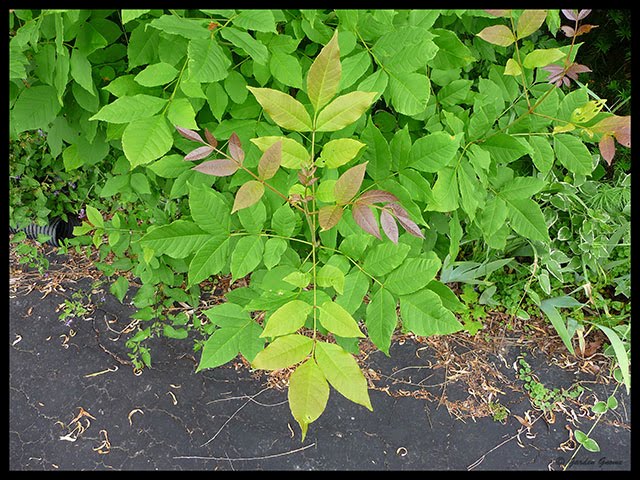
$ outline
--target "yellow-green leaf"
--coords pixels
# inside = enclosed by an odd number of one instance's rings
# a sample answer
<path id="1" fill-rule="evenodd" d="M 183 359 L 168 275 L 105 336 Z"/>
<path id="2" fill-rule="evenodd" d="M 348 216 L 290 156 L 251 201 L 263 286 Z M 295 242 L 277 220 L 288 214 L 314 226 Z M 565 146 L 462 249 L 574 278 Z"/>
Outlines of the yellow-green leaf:
<path id="1" fill-rule="evenodd" d="M 327 330 L 336 335 L 349 338 L 356 337 L 364 337 L 364 334 L 363 334 L 354 318 L 342 307 L 338 304 L 330 300 L 324 303 L 319 307 L 320 313 L 320 322 Z"/>
<path id="2" fill-rule="evenodd" d="M 516 29 L 517 35 L 517 39 L 521 39 L 530 35 L 539 29 L 546 19 L 547 14 L 547 10 L 525 10 L 518 19 Z"/>
<path id="3" fill-rule="evenodd" d="M 275 123 L 286 129 L 294 131 L 304 132 L 312 130 L 312 122 L 309 114 L 302 103 L 289 95 L 280 91 L 268 88 L 259 88 L 247 86 L 256 99 Z"/>
<path id="4" fill-rule="evenodd" d="M 300 300 L 292 300 L 279 308 L 268 318 L 266 326 L 260 337 L 275 337 L 289 334 L 294 332 L 303 326 L 309 313 L 311 312 L 312 306 L 305 302 Z"/>
<path id="5" fill-rule="evenodd" d="M 302 440 L 304 440 L 309 424 L 316 420 L 325 410 L 329 395 L 329 385 L 322 371 L 313 359 L 309 359 L 298 367 L 292 374 L 289 381 L 289 386 L 288 397 L 290 409 L 293 416 L 300 426 L 302 433 Z"/>
<path id="6" fill-rule="evenodd" d="M 341 71 L 340 54 L 338 42 L 338 31 L 336 29 L 331 39 L 320 52 L 310 67 L 307 79 L 307 93 L 315 110 L 318 111 L 330 101 L 337 93 L 341 77 Z"/>
<path id="7" fill-rule="evenodd" d="M 304 360 L 311 351 L 313 344 L 313 340 L 309 337 L 298 334 L 292 334 L 277 338 L 263 350 L 257 354 L 252 363 L 252 367 L 257 369 L 276 370 L 288 367 Z"/>
<path id="8" fill-rule="evenodd" d="M 344 95 L 339 96 L 326 106 L 319 114 L 316 121 L 316 131 L 334 131 L 339 130 L 355 122 L 370 106 L 378 93 L 372 92 L 355 91 Z"/>
<path id="9" fill-rule="evenodd" d="M 511 59 L 508 59 L 505 66 L 504 75 L 516 76 L 521 74 L 522 70 L 520 66 L 514 59 L 510 58 Z"/>
<path id="10" fill-rule="evenodd" d="M 494 25 L 485 28 L 480 32 L 476 35 L 489 43 L 505 47 L 510 45 L 515 42 L 516 39 L 512 31 L 507 26 L 503 25 Z"/>
<path id="11" fill-rule="evenodd" d="M 534 50 L 525 56 L 523 63 L 524 67 L 531 69 L 538 67 L 543 67 L 552 63 L 565 57 L 565 53 L 556 48 L 551 48 L 549 49 L 538 49 Z"/>
<path id="12" fill-rule="evenodd" d="M 309 163 L 310 159 L 310 156 L 304 146 L 303 146 L 295 140 L 289 138 L 278 136 L 263 136 L 249 140 L 256 145 L 263 153 L 274 144 L 278 142 L 282 142 L 282 153 L 281 166 L 294 169 L 299 169 L 304 164 Z"/>
<path id="13" fill-rule="evenodd" d="M 317 364 L 328 381 L 337 391 L 350 400 L 364 406 L 371 411 L 373 410 L 369 396 L 366 379 L 353 356 L 338 345 L 325 342 L 317 342 L 315 352 L 315 357 Z"/>
<path id="14" fill-rule="evenodd" d="M 325 144 L 322 150 L 318 164 L 320 167 L 322 162 L 329 168 L 337 168 L 347 163 L 355 157 L 361 149 L 361 148 L 366 146 L 364 143 L 350 138 L 343 138 L 339 139 L 331 140 Z"/>
<path id="15" fill-rule="evenodd" d="M 232 214 L 239 210 L 250 206 L 258 202 L 264 193 L 264 186 L 261 182 L 254 180 L 248 181 L 239 188 L 236 194 L 233 207 L 231 212 Z"/>

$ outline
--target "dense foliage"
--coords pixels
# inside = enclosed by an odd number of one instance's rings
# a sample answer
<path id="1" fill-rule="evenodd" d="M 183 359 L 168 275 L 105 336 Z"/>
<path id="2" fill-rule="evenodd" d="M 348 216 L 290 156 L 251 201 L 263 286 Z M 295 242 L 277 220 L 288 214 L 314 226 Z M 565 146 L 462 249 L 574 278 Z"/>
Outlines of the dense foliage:
<path id="1" fill-rule="evenodd" d="M 86 209 L 86 218 L 72 243 L 78 247 L 92 243 L 101 253 L 100 269 L 115 278 L 110 291 L 123 300 L 132 277 L 141 283 L 133 299 L 142 328 L 127 343 L 138 368 L 153 361 L 145 340 L 158 333 L 177 339 L 196 334 L 195 349 L 201 351 L 199 370 L 219 366 L 241 354 L 255 368 L 273 370 L 292 367 L 288 401 L 303 432 L 324 410 L 331 386 L 349 399 L 371 409 L 366 381 L 354 357 L 364 336 L 387 354 L 396 329 L 422 336 L 478 331 L 482 326 L 463 319 L 466 307 L 449 287 L 454 284 L 478 285 L 477 303 L 506 308 L 513 316 L 545 315 L 572 354 L 595 329 L 606 334 L 623 382 L 629 387 L 629 216 L 629 175 L 614 164 L 630 145 L 630 117 L 609 113 L 607 103 L 579 80 L 593 68 L 578 62 L 580 43 L 594 27 L 586 22 L 589 10 L 240 10 L 14 10 L 10 17 L 10 130 L 14 140 L 38 129 L 35 146 L 12 160 L 11 224 L 25 223 L 29 204 L 35 219 Z M 226 292 L 226 301 L 199 313 L 200 297 L 230 274 L 231 283 L 248 277 L 248 284 Z M 516 271 L 518 291 L 504 275 Z M 63 203 L 48 200 L 56 190 Z M 26 174 L 30 186 L 15 183 Z M 175 313 L 176 304 L 190 307 Z"/>

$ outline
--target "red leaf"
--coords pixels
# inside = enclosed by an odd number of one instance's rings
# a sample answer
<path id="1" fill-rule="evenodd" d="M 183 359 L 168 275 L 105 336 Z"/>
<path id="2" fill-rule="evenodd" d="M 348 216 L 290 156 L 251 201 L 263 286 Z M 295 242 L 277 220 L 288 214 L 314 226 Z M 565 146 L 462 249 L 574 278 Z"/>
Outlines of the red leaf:
<path id="1" fill-rule="evenodd" d="M 318 212 L 318 216 L 320 227 L 321 225 L 322 230 L 327 230 L 331 228 L 337 224 L 341 218 L 343 213 L 343 207 L 336 205 L 328 205 L 320 208 Z"/>
<path id="2" fill-rule="evenodd" d="M 201 137 L 198 133 L 192 130 L 181 127 L 180 127 L 176 125 L 175 127 L 179 134 L 185 138 L 190 140 L 197 141 L 204 144 L 206 143 Z"/>
<path id="3" fill-rule="evenodd" d="M 380 239 L 381 237 L 375 216 L 369 207 L 366 205 L 357 202 L 353 204 L 352 215 L 355 222 L 364 230 Z"/>
<path id="4" fill-rule="evenodd" d="M 272 146 L 265 150 L 259 161 L 258 168 L 258 174 L 261 179 L 264 180 L 271 178 L 275 175 L 280 166 L 282 158 L 282 142 L 278 141 L 272 145 Z"/>
<path id="5" fill-rule="evenodd" d="M 209 128 L 205 128 L 205 137 L 210 145 L 215 148 L 217 147 L 218 143 L 217 139 L 211 133 L 208 129 Z"/>
<path id="6" fill-rule="evenodd" d="M 334 194 L 337 204 L 342 205 L 347 204 L 358 192 L 362 183 L 368 162 L 366 162 L 355 166 L 346 171 L 342 175 L 336 182 L 334 189 Z"/>
<path id="7" fill-rule="evenodd" d="M 425 238 L 417 224 L 411 220 L 407 211 L 403 207 L 396 203 L 390 203 L 389 205 L 393 211 L 398 221 L 408 233 L 419 238 Z"/>
<path id="8" fill-rule="evenodd" d="M 381 190 L 368 190 L 361 195 L 357 201 L 369 204 L 373 203 L 394 202 L 398 201 L 397 197 L 389 192 Z"/>
<path id="9" fill-rule="evenodd" d="M 206 145 L 206 146 L 199 147 L 193 150 L 187 154 L 184 158 L 184 160 L 190 161 L 203 159 L 210 155 L 213 152 L 214 148 L 210 146 Z"/>
<path id="10" fill-rule="evenodd" d="M 398 228 L 396 223 L 392 215 L 385 209 L 383 209 L 380 214 L 380 223 L 384 232 L 390 240 L 394 243 L 398 244 Z"/>
<path id="11" fill-rule="evenodd" d="M 219 176 L 229 176 L 234 174 L 238 170 L 239 166 L 235 161 L 226 159 L 218 159 L 204 162 L 192 168 L 192 169 L 208 175 Z"/>
<path id="12" fill-rule="evenodd" d="M 241 164 L 245 157 L 244 151 L 242 149 L 240 139 L 234 131 L 229 139 L 228 145 L 230 156 Z"/>
<path id="13" fill-rule="evenodd" d="M 610 167 L 615 154 L 615 143 L 612 137 L 607 134 L 602 137 L 599 143 L 599 147 L 601 154 L 603 158 L 607 163 Z"/>

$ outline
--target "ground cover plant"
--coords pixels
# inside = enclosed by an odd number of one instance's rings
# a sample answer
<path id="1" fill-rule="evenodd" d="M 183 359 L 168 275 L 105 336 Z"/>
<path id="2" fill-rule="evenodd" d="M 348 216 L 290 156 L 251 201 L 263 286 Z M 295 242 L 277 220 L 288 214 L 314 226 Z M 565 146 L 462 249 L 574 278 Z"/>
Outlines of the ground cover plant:
<path id="1" fill-rule="evenodd" d="M 12 163 L 11 225 L 25 223 L 30 203 L 40 222 L 54 213 L 80 216 L 83 220 L 68 248 L 97 248 L 99 268 L 113 280 L 111 291 L 122 300 L 133 283 L 140 330 L 126 341 L 137 369 L 152 365 L 153 356 L 144 340 L 159 334 L 178 339 L 191 338 L 200 356 L 199 370 L 218 367 L 241 355 L 254 369 L 290 369 L 288 402 L 303 435 L 324 410 L 331 388 L 371 410 L 366 381 L 356 361 L 361 338 L 388 354 L 394 330 L 426 336 L 466 331 L 478 335 L 486 308 L 504 308 L 512 317 L 545 316 L 571 353 L 583 352 L 590 334 L 604 333 L 620 379 L 629 389 L 630 329 L 629 317 L 630 175 L 615 164 L 630 146 L 630 115 L 618 116 L 582 80 L 594 67 L 579 63 L 581 45 L 596 26 L 587 23 L 590 10 L 13 10 L 10 16 L 10 134 L 46 161 L 37 164 L 21 153 Z M 201 298 L 215 291 L 225 292 L 225 301 L 202 310 Z"/>

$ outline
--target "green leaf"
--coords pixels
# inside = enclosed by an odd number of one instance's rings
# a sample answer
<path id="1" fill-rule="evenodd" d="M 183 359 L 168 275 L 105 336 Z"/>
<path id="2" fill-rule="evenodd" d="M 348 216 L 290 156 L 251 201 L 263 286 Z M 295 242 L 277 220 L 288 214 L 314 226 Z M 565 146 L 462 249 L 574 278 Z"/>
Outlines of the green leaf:
<path id="1" fill-rule="evenodd" d="M 350 93 L 340 96 L 335 99 L 320 111 L 316 121 L 316 131 L 322 132 L 339 130 L 351 124 L 360 118 L 373 102 L 376 95 L 375 92 L 354 91 Z"/>
<path id="2" fill-rule="evenodd" d="M 237 16 L 233 17 L 232 21 L 234 25 L 248 30 L 253 30 L 263 32 L 277 32 L 276 27 L 274 13 L 270 10 L 261 10 L 258 9 L 254 10 L 242 10 Z"/>
<path id="3" fill-rule="evenodd" d="M 277 136 L 264 136 L 250 139 L 263 153 L 278 142 L 282 142 L 282 156 L 281 165 L 286 168 L 299 169 L 304 164 L 309 164 L 310 156 L 305 147 L 300 144 L 296 140 L 285 137 Z"/>
<path id="4" fill-rule="evenodd" d="M 382 351 L 388 356 L 391 342 L 391 338 L 395 330 L 397 324 L 396 301 L 395 297 L 385 288 L 380 288 L 372 297 L 366 309 L 366 315 L 365 320 L 368 334 L 372 342 Z"/>
<path id="5" fill-rule="evenodd" d="M 316 420 L 325 410 L 329 395 L 329 386 L 321 370 L 313 359 L 309 359 L 295 370 L 290 377 L 289 384 L 288 399 L 291 411 L 293 416 L 300 426 L 302 433 L 302 441 L 304 441 L 309 424 Z"/>
<path id="6" fill-rule="evenodd" d="M 309 70 L 307 78 L 307 94 L 316 112 L 329 103 L 330 100 L 336 95 L 340 81 L 341 73 L 340 52 L 338 42 L 338 30 L 336 29 L 330 40 L 322 49 L 313 62 Z"/>
<path id="7" fill-rule="evenodd" d="M 195 224 L 191 222 L 183 220 L 177 220 L 167 225 L 163 225 L 148 232 L 139 240 L 141 245 L 155 251 L 158 255 L 165 254 L 173 258 L 184 258 L 190 255 L 194 251 L 200 248 L 205 242 L 211 238 L 209 233 L 202 230 Z"/>
<path id="8" fill-rule="evenodd" d="M 300 288 L 304 288 L 308 286 L 311 280 L 311 274 L 308 272 L 304 272 L 294 271 L 289 274 L 283 278 L 284 281 Z"/>
<path id="9" fill-rule="evenodd" d="M 264 256 L 263 261 L 266 268 L 270 269 L 279 263 L 282 256 L 288 247 L 286 240 L 279 238 L 269 238 L 265 244 Z"/>
<path id="10" fill-rule="evenodd" d="M 554 161 L 554 152 L 549 141 L 545 138 L 538 136 L 530 136 L 528 140 L 532 150 L 530 155 L 534 164 L 539 172 L 546 175 L 551 169 Z"/>
<path id="11" fill-rule="evenodd" d="M 292 334 L 277 338 L 262 351 L 256 355 L 252 363 L 252 368 L 270 370 L 277 370 L 289 367 L 305 359 L 310 353 L 314 343 L 311 338 L 297 334 Z"/>
<path id="12" fill-rule="evenodd" d="M 232 318 L 231 321 L 226 323 L 222 322 L 223 326 L 215 331 L 207 340 L 204 344 L 200 361 L 196 371 L 197 372 L 207 368 L 214 368 L 224 364 L 236 357 L 239 351 L 251 361 L 255 353 L 256 346 L 262 347 L 263 342 L 258 336 L 260 328 L 238 305 L 232 305 L 237 308 L 236 318 Z"/>
<path id="13" fill-rule="evenodd" d="M 27 130 L 34 130 L 40 128 L 46 129 L 50 123 L 54 121 L 61 108 L 61 104 L 57 100 L 56 88 L 46 85 L 39 85 L 29 88 L 25 88 L 17 98 L 11 111 L 11 124 L 17 133 Z"/>
<path id="14" fill-rule="evenodd" d="M 556 299 L 545 299 L 540 304 L 540 310 L 544 312 L 551 322 L 563 342 L 569 351 L 574 355 L 574 349 L 571 340 L 572 335 L 568 331 L 565 320 L 562 317 L 556 308 L 557 304 L 553 302 Z"/>
<path id="15" fill-rule="evenodd" d="M 431 86 L 428 77 L 421 73 L 396 73 L 389 71 L 389 89 L 392 105 L 398 113 L 409 116 L 418 114 L 424 111 L 430 97 Z"/>
<path id="16" fill-rule="evenodd" d="M 189 205 L 192 218 L 199 228 L 211 234 L 218 239 L 222 239 L 228 237 L 230 230 L 230 211 L 221 194 L 204 185 L 197 186 L 189 185 Z"/>
<path id="17" fill-rule="evenodd" d="M 231 62 L 218 44 L 215 39 L 207 38 L 195 38 L 190 41 L 187 50 L 189 79 L 196 82 L 205 83 L 217 82 L 227 77 Z"/>
<path id="18" fill-rule="evenodd" d="M 150 194 L 151 192 L 149 184 L 147 177 L 143 174 L 139 172 L 131 173 L 130 181 L 130 185 L 133 190 L 140 194 Z"/>
<path id="19" fill-rule="evenodd" d="M 296 226 L 296 216 L 292 209 L 286 203 L 277 209 L 272 216 L 271 223 L 273 230 L 279 235 L 286 237 L 292 236 Z"/>
<path id="20" fill-rule="evenodd" d="M 384 282 L 384 286 L 397 295 L 406 295 L 420 290 L 433 280 L 442 265 L 441 261 L 433 251 L 430 251 L 421 258 L 416 258 L 410 257 L 406 258 L 402 265 L 390 273 Z"/>
<path id="21" fill-rule="evenodd" d="M 300 89 L 303 83 L 301 66 L 298 60 L 295 56 L 276 51 L 277 52 L 272 53 L 269 63 L 269 68 L 274 78 L 285 85 Z"/>
<path id="22" fill-rule="evenodd" d="M 600 448 L 596 441 L 587 436 L 585 433 L 579 430 L 575 430 L 574 433 L 576 441 L 582 445 L 585 449 L 591 452 L 599 452 Z"/>
<path id="23" fill-rule="evenodd" d="M 205 26 L 208 22 L 207 19 L 197 19 L 183 18 L 176 15 L 163 15 L 148 23 L 146 26 L 155 28 L 169 34 L 182 36 L 188 39 L 207 39 L 209 36 L 209 32 Z"/>
<path id="24" fill-rule="evenodd" d="M 69 77 L 70 62 L 68 50 L 66 47 L 62 47 L 62 50 L 57 51 L 56 64 L 54 76 L 54 86 L 56 87 L 58 103 L 63 104 L 63 97 L 65 92 Z"/>
<path id="25" fill-rule="evenodd" d="M 157 175 L 163 178 L 175 178 L 190 169 L 191 165 L 187 162 L 185 162 L 183 156 L 175 154 L 177 155 L 167 155 L 155 162 L 146 166 L 146 167 Z"/>
<path id="26" fill-rule="evenodd" d="M 369 281 L 367 276 L 359 270 L 355 269 L 345 277 L 343 294 L 336 296 L 335 302 L 341 306 L 349 313 L 353 315 L 356 311 L 363 303 L 363 297 L 367 294 L 369 287 Z"/>
<path id="27" fill-rule="evenodd" d="M 413 145 L 412 144 L 410 158 L 414 159 L 407 165 L 423 172 L 437 172 L 451 163 L 455 157 L 459 147 L 461 136 L 453 136 L 445 132 L 436 132 L 419 138 Z"/>
<path id="28" fill-rule="evenodd" d="M 467 308 L 458 298 L 456 294 L 445 284 L 437 280 L 433 280 L 425 287 L 438 294 L 444 307 L 451 311 L 461 313 Z"/>
<path id="29" fill-rule="evenodd" d="M 323 287 L 333 287 L 339 295 L 344 293 L 345 277 L 342 271 L 338 268 L 332 265 L 326 264 L 317 272 L 316 281 L 317 285 Z"/>
<path id="30" fill-rule="evenodd" d="M 608 409 L 607 403 L 603 401 L 598 401 L 593 405 L 591 409 L 594 413 L 598 414 L 602 414 L 606 412 Z"/>
<path id="31" fill-rule="evenodd" d="M 343 138 L 339 139 L 331 140 L 324 145 L 319 159 L 329 168 L 337 168 L 351 161 L 365 145 L 365 144 L 356 140 L 348 138 Z"/>
<path id="32" fill-rule="evenodd" d="M 546 186 L 546 182 L 538 177 L 516 177 L 502 185 L 498 194 L 503 198 L 516 199 L 523 199 L 532 197 Z"/>
<path id="33" fill-rule="evenodd" d="M 221 239 L 221 238 L 214 237 L 208 239 L 196 252 L 189 265 L 188 270 L 188 281 L 189 285 L 196 285 L 212 276 L 220 273 L 228 261 L 230 243 L 228 238 Z"/>
<path id="34" fill-rule="evenodd" d="M 362 52 L 352 55 L 342 61 L 342 74 L 339 86 L 339 91 L 349 88 L 352 85 L 365 74 L 371 64 L 371 57 L 367 51 L 362 51 Z"/>
<path id="35" fill-rule="evenodd" d="M 399 78 L 424 66 L 428 62 L 433 59 L 439 49 L 433 40 L 435 36 L 427 29 L 415 26 L 401 25 L 382 35 L 376 42 L 372 49 L 376 59 L 384 66 L 385 70 L 393 72 Z"/>
<path id="36" fill-rule="evenodd" d="M 340 393 L 348 399 L 373 411 L 368 392 L 367 381 L 353 356 L 338 345 L 325 342 L 317 342 L 315 352 L 315 358 L 317 363 L 328 382 Z"/>
<path id="37" fill-rule="evenodd" d="M 158 60 L 158 45 L 160 37 L 160 32 L 155 29 L 146 29 L 147 24 L 145 23 L 135 28 L 130 35 L 127 50 L 128 65 L 129 69 L 142 65 L 153 63 Z M 106 40 L 101 37 L 104 42 L 103 47 L 107 44 Z M 92 45 L 91 51 L 96 50 Z M 94 29 L 95 34 L 97 34 Z"/>
<path id="38" fill-rule="evenodd" d="M 117 99 L 113 102 L 101 108 L 96 114 L 89 118 L 89 120 L 101 120 L 106 122 L 118 124 L 125 123 L 130 123 L 140 119 L 152 117 L 162 109 L 166 104 L 168 100 L 144 94 L 138 94 L 133 96 L 123 96 Z"/>
<path id="39" fill-rule="evenodd" d="M 475 220 L 476 211 L 480 205 L 481 200 L 484 204 L 484 198 L 479 190 L 480 184 L 473 168 L 470 163 L 466 161 L 462 161 L 457 170 L 457 183 L 460 195 L 460 203 L 464 212 L 468 215 L 471 221 Z"/>
<path id="40" fill-rule="evenodd" d="M 129 283 L 126 277 L 120 276 L 115 282 L 111 284 L 110 288 L 110 292 L 122 303 L 127 292 L 129 287 Z"/>
<path id="41" fill-rule="evenodd" d="M 304 132 L 312 130 L 312 122 L 310 117 L 304 106 L 300 102 L 289 95 L 273 89 L 265 88 L 257 88 L 248 86 L 249 91 L 253 94 L 273 121 L 285 129 Z"/>
<path id="42" fill-rule="evenodd" d="M 527 154 L 531 153 L 531 148 L 527 142 L 523 139 L 502 133 L 498 133 L 489 137 L 486 141 L 482 143 L 482 148 L 488 151 L 493 159 L 499 164 L 504 163 L 509 163 Z"/>
<path id="43" fill-rule="evenodd" d="M 484 209 L 480 212 L 479 219 L 479 223 L 485 237 L 486 238 L 491 236 L 496 232 L 505 224 L 508 212 L 506 204 L 500 197 L 493 197 L 492 199 L 488 200 Z"/>
<path id="44" fill-rule="evenodd" d="M 132 122 L 125 128 L 122 137 L 122 145 L 125 155 L 129 161 L 132 169 L 139 165 L 144 165 L 163 156 L 170 150 L 173 145 L 173 133 L 163 115 L 159 115 L 152 117 L 139 119 Z"/>
<path id="45" fill-rule="evenodd" d="M 104 223 L 103 218 L 100 212 L 96 208 L 91 205 L 86 205 L 86 213 L 88 221 L 93 225 L 97 227 L 104 227 Z"/>
<path id="46" fill-rule="evenodd" d="M 235 29 L 235 28 L 228 27 L 220 30 L 220 35 L 237 47 L 243 50 L 257 63 L 263 65 L 267 64 L 269 57 L 269 53 L 266 46 L 254 38 L 246 32 Z"/>
<path id="47" fill-rule="evenodd" d="M 238 189 L 231 212 L 232 214 L 241 209 L 249 207 L 258 202 L 264 193 L 264 186 L 261 182 L 254 180 L 249 180 Z"/>
<path id="48" fill-rule="evenodd" d="M 456 318 L 454 314 L 443 306 L 439 296 L 434 292 L 428 289 L 426 289 L 400 298 L 400 309 L 403 322 L 407 329 L 420 336 L 441 335 L 447 335 L 462 330 L 463 326 Z"/>
<path id="49" fill-rule="evenodd" d="M 510 225 L 515 232 L 528 239 L 540 241 L 544 243 L 550 243 L 548 229 L 542 212 L 539 205 L 534 201 L 528 198 L 513 198 L 503 197 L 508 206 L 508 214 Z"/>
<path id="50" fill-rule="evenodd" d="M 546 66 L 565 57 L 565 54 L 560 49 L 554 48 L 548 49 L 536 49 L 526 55 L 523 61 L 523 67 L 531 69 Z"/>
<path id="51" fill-rule="evenodd" d="M 572 135 L 564 134 L 560 134 L 554 136 L 554 149 L 556 157 L 565 168 L 574 174 L 583 175 L 587 175 L 591 173 L 593 169 L 592 157 L 588 149 L 580 139 Z"/>
<path id="52" fill-rule="evenodd" d="M 366 143 L 367 147 L 364 151 L 361 158 L 364 162 L 368 162 L 367 170 L 372 179 L 379 181 L 382 180 L 388 176 L 390 172 L 392 160 L 389 144 L 384 136 L 372 121 L 369 121 L 366 126 L 361 135 L 361 139 Z"/>
<path id="53" fill-rule="evenodd" d="M 504 25 L 494 25 L 485 28 L 476 35 L 492 44 L 505 47 L 510 45 L 515 42 L 516 38 L 510 28 Z"/>
<path id="54" fill-rule="evenodd" d="M 295 332 L 303 326 L 309 313 L 313 310 L 312 306 L 305 302 L 300 300 L 291 300 L 279 308 L 268 317 L 265 329 L 260 336 L 263 337 L 277 337 L 289 334 Z"/>
<path id="55" fill-rule="evenodd" d="M 206 90 L 206 98 L 211 111 L 218 122 L 222 121 L 222 118 L 226 110 L 228 103 L 228 95 L 222 86 L 218 83 L 210 83 Z"/>
<path id="56" fill-rule="evenodd" d="M 456 210 L 458 206 L 459 193 L 456 178 L 456 168 L 448 166 L 443 168 L 438 172 L 436 181 L 432 188 L 432 202 L 429 202 L 428 209 L 433 211 L 446 212 Z"/>
<path id="57" fill-rule="evenodd" d="M 319 318 L 322 326 L 335 335 L 343 337 L 365 337 L 359 328 L 357 323 L 353 317 L 342 307 L 338 304 L 330 300 L 320 305 L 319 309 L 320 313 Z"/>
<path id="58" fill-rule="evenodd" d="M 177 99 L 173 99 L 168 108 L 167 115 L 170 124 L 174 125 L 178 125 L 184 128 L 193 129 L 198 129 L 198 126 L 195 120 L 196 113 L 189 99 L 185 98 L 179 98 Z"/>
<path id="59" fill-rule="evenodd" d="M 368 163 L 363 163 L 350 168 L 339 177 L 334 187 L 334 196 L 338 205 L 346 205 L 358 192 L 362 183 L 366 169 Z"/>
<path id="60" fill-rule="evenodd" d="M 134 77 L 134 80 L 142 86 L 151 87 L 163 85 L 167 84 L 176 78 L 178 74 L 178 70 L 171 65 L 166 63 L 161 62 L 155 64 L 149 65 Z"/>
<path id="61" fill-rule="evenodd" d="M 122 23 L 125 24 L 151 11 L 147 9 L 122 9 L 121 12 L 122 19 Z"/>
<path id="62" fill-rule="evenodd" d="M 261 237 L 251 235 L 240 238 L 232 253 L 230 261 L 232 277 L 233 280 L 242 278 L 250 273 L 259 265 L 262 260 L 264 249 L 264 244 Z"/>
<path id="63" fill-rule="evenodd" d="M 375 92 L 376 96 L 374 97 L 374 101 L 377 101 L 379 97 L 383 94 L 386 89 L 388 85 L 389 80 L 389 76 L 383 69 L 379 69 L 362 81 L 357 85 L 358 90 L 363 91 Z"/>
<path id="64" fill-rule="evenodd" d="M 410 246 L 402 243 L 397 244 L 389 243 L 381 243 L 372 248 L 366 255 L 363 267 L 366 272 L 377 277 L 385 275 L 400 266 L 409 253 Z"/>
<path id="65" fill-rule="evenodd" d="M 70 58 L 70 70 L 71 76 L 80 86 L 93 95 L 94 93 L 94 85 L 92 77 L 92 68 L 91 63 L 87 60 L 86 56 L 81 53 L 77 49 L 73 49 Z"/>
<path id="66" fill-rule="evenodd" d="M 624 345 L 617 333 L 612 329 L 600 324 L 595 324 L 602 332 L 606 334 L 614 351 L 627 393 L 630 391 L 630 380 L 629 359 Z"/>
<path id="67" fill-rule="evenodd" d="M 228 74 L 224 81 L 224 87 L 232 101 L 237 104 L 243 104 L 248 96 L 247 85 L 246 81 L 243 75 L 236 71 L 231 70 Z"/>

